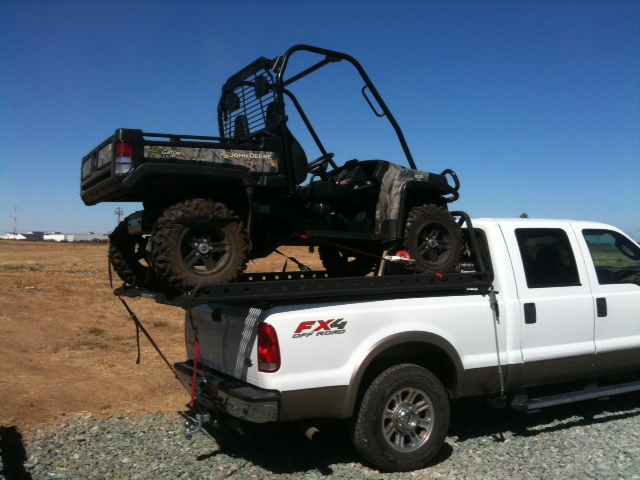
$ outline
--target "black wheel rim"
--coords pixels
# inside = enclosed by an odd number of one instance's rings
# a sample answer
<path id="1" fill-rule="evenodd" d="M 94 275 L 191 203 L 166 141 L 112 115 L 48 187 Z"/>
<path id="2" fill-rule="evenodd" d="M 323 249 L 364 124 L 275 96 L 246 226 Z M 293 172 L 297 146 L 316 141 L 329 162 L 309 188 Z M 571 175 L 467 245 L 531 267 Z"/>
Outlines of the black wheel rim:
<path id="1" fill-rule="evenodd" d="M 210 275 L 220 271 L 227 265 L 229 261 L 230 243 L 227 237 L 225 230 L 214 226 L 204 226 L 186 229 L 182 234 L 180 239 L 181 259 L 184 264 L 192 273 L 200 275 Z"/>
<path id="2" fill-rule="evenodd" d="M 438 265 L 447 261 L 451 254 L 453 244 L 450 233 L 443 225 L 436 223 L 429 223 L 418 233 L 418 252 L 421 258 L 426 262 L 433 265 Z"/>

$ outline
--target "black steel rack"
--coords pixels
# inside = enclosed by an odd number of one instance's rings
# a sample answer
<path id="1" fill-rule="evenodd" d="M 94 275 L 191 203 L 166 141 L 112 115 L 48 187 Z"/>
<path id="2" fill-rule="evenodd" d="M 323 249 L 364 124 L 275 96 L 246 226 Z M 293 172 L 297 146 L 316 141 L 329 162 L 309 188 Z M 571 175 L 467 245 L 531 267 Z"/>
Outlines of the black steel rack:
<path id="1" fill-rule="evenodd" d="M 301 302 L 318 303 L 394 298 L 401 298 L 438 295 L 442 294 L 487 293 L 491 286 L 484 272 L 455 273 L 445 274 L 441 278 L 433 274 L 372 276 L 368 277 L 325 277 L 325 272 L 299 272 L 282 274 L 254 274 L 244 281 L 229 284 L 208 286 L 193 294 L 157 292 L 129 286 L 123 286 L 114 290 L 114 294 L 125 297 L 140 297 L 153 299 L 158 303 L 176 306 L 186 309 L 208 303 L 242 303 L 260 306 Z"/>

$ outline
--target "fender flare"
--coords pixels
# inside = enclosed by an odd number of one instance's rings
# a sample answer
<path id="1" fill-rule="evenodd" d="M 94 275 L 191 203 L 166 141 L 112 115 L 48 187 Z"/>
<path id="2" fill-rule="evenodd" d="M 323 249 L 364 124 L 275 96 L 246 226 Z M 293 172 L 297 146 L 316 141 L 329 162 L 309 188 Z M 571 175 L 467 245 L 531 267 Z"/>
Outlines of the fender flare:
<path id="1" fill-rule="evenodd" d="M 367 370 L 374 361 L 379 358 L 382 353 L 391 348 L 402 344 L 411 343 L 421 343 L 425 345 L 431 345 L 436 347 L 443 351 L 449 358 L 455 370 L 455 377 L 452 383 L 448 389 L 451 397 L 456 397 L 461 390 L 464 376 L 464 368 L 458 352 L 449 341 L 438 335 L 429 332 L 417 331 L 408 331 L 399 333 L 385 338 L 374 344 L 355 370 L 350 380 L 345 405 L 344 417 L 346 418 L 352 415 L 357 399 L 364 376 Z"/>

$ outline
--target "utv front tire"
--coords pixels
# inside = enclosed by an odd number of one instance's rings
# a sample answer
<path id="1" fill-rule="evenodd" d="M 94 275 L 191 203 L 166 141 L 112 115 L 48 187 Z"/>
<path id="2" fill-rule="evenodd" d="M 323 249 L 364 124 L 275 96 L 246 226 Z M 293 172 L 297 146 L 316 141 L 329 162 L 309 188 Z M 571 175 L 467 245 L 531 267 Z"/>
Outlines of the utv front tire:
<path id="1" fill-rule="evenodd" d="M 248 247 L 248 239 L 242 222 L 224 204 L 205 199 L 192 199 L 180 203 L 167 209 L 157 222 L 152 235 L 152 259 L 155 270 L 163 281 L 170 286 L 186 292 L 208 285 L 228 283 L 236 280 L 246 267 Z"/>
<path id="2" fill-rule="evenodd" d="M 410 471 L 426 467 L 436 455 L 444 443 L 449 426 L 450 407 L 447 393 L 438 378 L 425 368 L 411 364 L 399 364 L 385 370 L 370 384 L 365 393 L 352 424 L 352 440 L 355 447 L 364 458 L 378 468 L 388 471 Z"/>
<path id="3" fill-rule="evenodd" d="M 427 271 L 445 273 L 453 271 L 455 263 L 460 260 L 463 243 L 461 229 L 449 212 L 438 206 L 431 204 L 413 208 L 409 213 L 405 226 L 404 247 L 415 261 L 415 270 L 417 274 Z"/>

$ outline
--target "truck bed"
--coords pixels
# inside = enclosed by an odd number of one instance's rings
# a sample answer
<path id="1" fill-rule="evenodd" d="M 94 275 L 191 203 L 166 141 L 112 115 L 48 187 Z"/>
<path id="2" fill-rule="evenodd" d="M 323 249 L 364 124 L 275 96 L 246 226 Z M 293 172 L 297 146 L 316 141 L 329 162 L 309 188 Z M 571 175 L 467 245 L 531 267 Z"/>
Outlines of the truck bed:
<path id="1" fill-rule="evenodd" d="M 295 273 L 263 273 L 245 274 L 240 282 L 208 286 L 190 294 L 159 292 L 128 286 L 123 286 L 114 290 L 115 295 L 127 297 L 141 297 L 154 299 L 158 303 L 181 307 L 187 309 L 206 303 L 242 303 L 262 307 L 266 305 L 296 303 L 308 301 L 352 301 L 389 298 L 402 298 L 426 296 L 488 292 L 491 286 L 488 274 L 484 272 L 452 273 L 439 276 L 434 274 L 408 275 L 391 275 L 360 277 L 330 277 L 324 272 L 297 272 Z"/>

